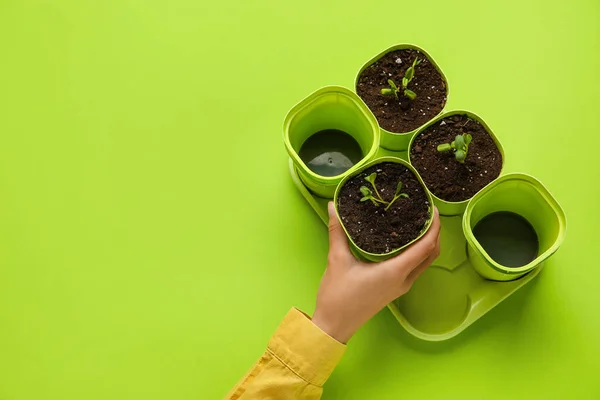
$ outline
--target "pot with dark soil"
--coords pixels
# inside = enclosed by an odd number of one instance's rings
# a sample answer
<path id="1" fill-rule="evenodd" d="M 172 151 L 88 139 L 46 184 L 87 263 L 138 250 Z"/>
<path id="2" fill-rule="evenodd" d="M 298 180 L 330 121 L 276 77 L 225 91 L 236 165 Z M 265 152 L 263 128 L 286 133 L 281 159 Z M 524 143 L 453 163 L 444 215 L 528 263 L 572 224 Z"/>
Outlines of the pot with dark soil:
<path id="1" fill-rule="evenodd" d="M 369 60 L 360 70 L 356 78 L 355 85 L 356 92 L 371 110 L 377 119 L 381 129 L 381 146 L 389 150 L 400 151 L 406 150 L 412 137 L 420 127 L 442 112 L 448 98 L 448 86 L 444 74 L 429 54 L 417 46 L 406 44 L 400 44 L 391 47 Z"/>
<path id="2" fill-rule="evenodd" d="M 487 124 L 477 115 L 462 109 L 441 115 L 419 130 L 410 143 L 409 159 L 422 178 L 428 190 L 432 193 L 435 204 L 442 215 L 459 215 L 463 213 L 469 200 L 483 188 L 499 176 L 504 165 L 504 153 L 500 143 Z"/>
<path id="3" fill-rule="evenodd" d="M 415 169 L 407 162 L 395 157 L 382 157 L 370 162 L 342 180 L 336 190 L 334 200 L 338 216 L 356 254 L 367 260 L 378 262 L 392 257 L 417 240 L 429 229 L 432 221 L 432 198 Z"/>

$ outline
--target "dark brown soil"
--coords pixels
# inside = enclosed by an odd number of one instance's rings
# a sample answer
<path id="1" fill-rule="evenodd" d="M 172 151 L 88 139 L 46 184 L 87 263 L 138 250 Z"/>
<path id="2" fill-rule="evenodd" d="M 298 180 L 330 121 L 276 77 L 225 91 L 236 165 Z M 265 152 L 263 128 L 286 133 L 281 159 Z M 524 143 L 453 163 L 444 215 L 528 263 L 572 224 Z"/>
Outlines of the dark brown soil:
<path id="1" fill-rule="evenodd" d="M 463 115 L 454 115 L 443 119 L 423 131 L 414 141 L 410 153 L 411 164 L 415 167 L 431 192 L 441 199 L 448 201 L 456 202 L 469 199 L 490 182 L 499 176 L 502 168 L 502 157 L 496 145 L 491 137 L 480 123 Z M 470 133 L 472 137 L 464 164 L 455 160 L 453 151 L 441 153 L 437 151 L 437 145 L 452 142 L 456 136 L 463 133 Z"/>
<path id="2" fill-rule="evenodd" d="M 338 210 L 343 224 L 353 240 L 362 249 L 373 254 L 382 254 L 390 252 L 412 241 L 421 233 L 430 217 L 430 206 L 425 190 L 417 178 L 409 169 L 402 165 L 389 162 L 385 162 L 366 169 L 360 174 L 348 180 L 341 189 L 338 198 Z M 394 202 L 387 212 L 384 205 L 375 206 L 371 201 L 360 202 L 361 197 L 360 186 L 366 186 L 372 188 L 365 178 L 373 172 L 377 172 L 375 184 L 383 199 L 389 201 L 393 199 L 398 182 L 402 181 L 403 185 L 401 193 L 409 194 L 408 198 L 401 197 Z"/>
<path id="3" fill-rule="evenodd" d="M 395 133 L 402 133 L 409 132 L 423 125 L 437 115 L 443 108 L 446 102 L 447 90 L 446 84 L 438 71 L 425 55 L 416 50 L 406 49 L 389 52 L 362 72 L 359 78 L 356 89 L 358 94 L 373 112 L 382 128 Z M 413 101 L 402 95 L 399 102 L 392 96 L 385 96 L 381 94 L 381 88 L 389 88 L 388 79 L 392 79 L 399 88 L 402 84 L 402 79 L 406 71 L 417 57 L 423 61 L 415 67 L 415 75 L 407 87 L 418 95 Z M 398 58 L 402 63 L 397 63 Z"/>

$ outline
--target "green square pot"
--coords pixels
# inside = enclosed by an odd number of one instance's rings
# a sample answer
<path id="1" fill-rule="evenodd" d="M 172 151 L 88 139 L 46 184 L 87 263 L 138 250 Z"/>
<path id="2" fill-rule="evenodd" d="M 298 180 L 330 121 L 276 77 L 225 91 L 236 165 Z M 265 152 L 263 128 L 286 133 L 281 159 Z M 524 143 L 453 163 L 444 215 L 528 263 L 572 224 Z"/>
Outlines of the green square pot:
<path id="1" fill-rule="evenodd" d="M 502 157 L 502 165 L 500 173 L 501 175 L 505 162 L 505 156 L 503 148 L 500 142 L 494 133 L 484 120 L 475 113 L 465 110 L 454 110 L 439 115 L 423 126 L 416 133 L 411 139 L 408 150 L 408 159 L 411 160 L 411 150 L 417 137 L 430 126 L 437 123 L 441 120 L 454 115 L 464 115 L 480 123 L 491 137 L 496 145 Z M 440 199 L 436 195 L 431 192 L 435 204 L 439 211 L 440 215 L 447 216 L 452 216 L 461 215 L 466 209 L 470 199 L 458 202 L 453 202 Z"/>
<path id="2" fill-rule="evenodd" d="M 541 263 L 557 251 L 564 239 L 566 232 L 566 217 L 561 207 L 544 185 L 532 176 L 520 173 L 513 173 L 498 178 L 475 195 L 470 201 L 462 220 L 463 231 L 467 241 L 467 254 L 473 268 L 483 277 L 491 280 L 502 281 L 507 281 L 516 279 L 538 267 Z M 498 263 L 491 258 L 473 235 L 473 227 L 487 215 L 501 211 L 506 211 L 515 213 L 525 218 L 533 227 L 538 237 L 539 245 L 538 256 L 529 264 L 516 268 L 509 268 Z"/>
<path id="3" fill-rule="evenodd" d="M 328 86 L 320 89 L 311 94 L 292 108 L 288 113 L 284 121 L 283 133 L 286 150 L 297 168 L 300 177 L 304 184 L 315 194 L 321 197 L 332 198 L 336 187 L 343 178 L 375 157 L 379 144 L 379 126 L 374 116 L 363 101 L 353 92 L 346 88 L 338 86 Z M 298 155 L 303 144 L 309 137 L 317 132 L 326 129 L 338 129 L 351 135 L 360 145 L 364 157 L 350 169 L 342 174 L 330 177 L 317 174 L 310 170 Z"/>
<path id="4" fill-rule="evenodd" d="M 432 63 L 440 74 L 446 85 L 446 102 L 443 106 L 440 114 L 442 113 L 448 100 L 449 92 L 449 88 L 447 79 L 442 70 L 429 53 L 427 53 L 424 49 L 412 44 L 397 44 L 388 48 L 374 56 L 361 67 L 356 76 L 354 87 L 357 92 L 358 83 L 360 76 L 364 70 L 384 56 L 388 53 L 396 50 L 409 49 L 416 50 L 426 56 L 428 60 Z M 401 133 L 396 133 L 385 130 L 387 129 L 380 128 L 380 141 L 383 148 L 394 151 L 404 151 L 408 148 L 410 140 L 419 129 L 419 127 L 409 132 Z"/>
<path id="5" fill-rule="evenodd" d="M 337 215 L 348 238 L 352 252 L 359 258 L 365 260 L 375 262 L 380 262 L 397 255 L 410 245 L 418 240 L 425 234 L 432 224 L 433 219 L 432 196 L 427 190 L 420 176 L 411 164 L 399 158 L 387 156 L 375 159 L 358 168 L 351 173 L 344 177 L 335 190 L 334 203 Z M 422 231 L 415 239 L 405 245 L 390 252 L 381 254 L 371 253 L 360 248 L 353 240 L 349 234 L 339 214 L 338 205 L 338 199 L 339 193 L 344 184 L 351 178 L 360 174 L 366 169 L 370 167 L 385 162 L 390 162 L 400 164 L 405 166 L 415 175 L 425 191 L 430 205 L 430 217 Z"/>

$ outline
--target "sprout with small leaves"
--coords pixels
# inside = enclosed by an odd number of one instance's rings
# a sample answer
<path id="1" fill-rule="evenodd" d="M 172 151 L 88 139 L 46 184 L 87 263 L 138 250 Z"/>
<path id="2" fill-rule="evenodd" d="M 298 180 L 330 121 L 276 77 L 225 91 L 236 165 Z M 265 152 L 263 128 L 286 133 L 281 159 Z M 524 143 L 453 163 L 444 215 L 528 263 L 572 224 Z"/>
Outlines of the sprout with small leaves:
<path id="1" fill-rule="evenodd" d="M 378 204 L 380 203 L 384 203 L 384 201 L 380 199 L 373 196 L 373 194 L 369 188 L 363 185 L 360 189 L 361 193 L 363 196 L 360 201 L 362 202 L 371 200 L 370 201 L 376 206 L 380 205 Z"/>
<path id="2" fill-rule="evenodd" d="M 450 143 L 446 143 L 438 145 L 437 150 L 439 152 L 443 152 L 454 151 L 454 156 L 457 161 L 462 164 L 465 160 L 467 156 L 469 146 L 472 141 L 472 135 L 464 133 L 456 136 L 454 141 Z"/>
<path id="3" fill-rule="evenodd" d="M 401 181 L 399 181 L 395 192 L 394 197 L 390 203 L 385 207 L 386 212 L 396 200 L 402 197 L 404 198 L 408 198 L 409 197 L 408 194 L 404 193 L 401 193 L 401 191 L 403 184 Z"/>
<path id="4" fill-rule="evenodd" d="M 388 79 L 388 85 L 391 87 L 387 88 L 383 88 L 381 91 L 381 94 L 390 96 L 393 95 L 398 101 L 399 99 L 398 95 L 399 89 L 391 79 Z"/>
<path id="5" fill-rule="evenodd" d="M 385 88 L 381 89 L 381 95 L 394 96 L 398 101 L 399 99 L 398 93 L 402 92 L 404 96 L 411 100 L 413 100 L 417 97 L 416 93 L 409 89 L 408 90 L 408 85 L 412 80 L 414 78 L 416 65 L 420 64 L 422 60 L 417 58 L 416 57 L 412 64 L 406 71 L 404 76 L 402 80 L 402 88 L 397 87 L 393 80 L 388 79 L 389 88 Z"/>
<path id="6" fill-rule="evenodd" d="M 381 199 L 382 198 L 376 187 L 375 182 L 376 176 L 377 178 L 377 173 L 375 172 L 365 178 L 366 181 L 369 182 L 375 191 L 376 195 Z"/>
<path id="7" fill-rule="evenodd" d="M 360 200 L 361 202 L 370 201 L 376 206 L 382 204 L 386 205 L 385 210 L 386 212 L 396 200 L 402 197 L 406 198 L 410 197 L 405 193 L 401 193 L 402 187 L 403 185 L 401 181 L 397 185 L 394 197 L 390 202 L 384 200 L 379 193 L 377 189 L 375 184 L 375 180 L 377 176 L 377 173 L 372 173 L 364 179 L 370 183 L 374 190 L 375 194 L 366 186 L 361 186 L 360 191 L 363 196 Z"/>

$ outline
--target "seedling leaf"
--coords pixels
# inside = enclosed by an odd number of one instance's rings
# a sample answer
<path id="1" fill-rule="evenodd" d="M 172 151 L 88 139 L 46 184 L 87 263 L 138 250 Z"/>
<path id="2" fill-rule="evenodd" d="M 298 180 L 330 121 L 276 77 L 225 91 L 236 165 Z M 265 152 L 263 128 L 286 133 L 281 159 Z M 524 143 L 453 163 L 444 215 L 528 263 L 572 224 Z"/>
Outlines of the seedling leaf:
<path id="1" fill-rule="evenodd" d="M 399 88 L 396 85 L 394 81 L 390 79 L 387 80 L 389 87 L 390 88 L 382 88 L 381 90 L 381 94 L 384 95 L 389 96 L 393 95 L 396 99 L 400 99 L 398 97 Z"/>
<path id="2" fill-rule="evenodd" d="M 403 89 L 404 87 L 405 89 L 408 85 L 409 81 L 405 76 L 402 80 Z"/>
<path id="3" fill-rule="evenodd" d="M 400 194 L 403 184 L 400 180 L 397 185 L 397 186 L 394 196 L 398 196 Z"/>
<path id="4" fill-rule="evenodd" d="M 372 194 L 372 193 L 369 188 L 368 188 L 365 186 L 361 186 L 360 189 L 361 194 L 366 197 L 370 197 Z"/>
<path id="5" fill-rule="evenodd" d="M 457 150 L 455 154 L 455 158 L 458 162 L 463 163 L 464 163 L 466 156 L 466 154 L 464 150 L 460 149 L 458 150 Z"/>
<path id="6" fill-rule="evenodd" d="M 414 100 L 417 96 L 414 92 L 408 89 L 405 89 L 404 91 L 404 95 L 410 99 L 410 100 Z"/>
<path id="7" fill-rule="evenodd" d="M 413 66 L 412 66 L 410 67 L 409 67 L 405 74 L 405 77 L 408 81 L 409 82 L 413 79 L 415 71 Z"/>
<path id="8" fill-rule="evenodd" d="M 470 142 L 471 144 L 472 139 L 472 135 L 470 134 L 466 134 L 465 136 L 465 140 L 466 146 L 469 146 Z"/>
<path id="9" fill-rule="evenodd" d="M 465 146 L 465 140 L 463 136 L 461 135 L 457 135 L 454 142 L 455 144 L 455 148 L 458 149 L 462 150 Z"/>
<path id="10" fill-rule="evenodd" d="M 365 180 L 373 185 L 375 185 L 374 184 L 377 174 L 376 172 L 373 173 L 369 175 L 370 176 L 365 177 Z"/>
<path id="11" fill-rule="evenodd" d="M 452 150 L 452 148 L 451 144 L 445 143 L 437 146 L 437 151 L 440 152 L 446 152 Z"/>

